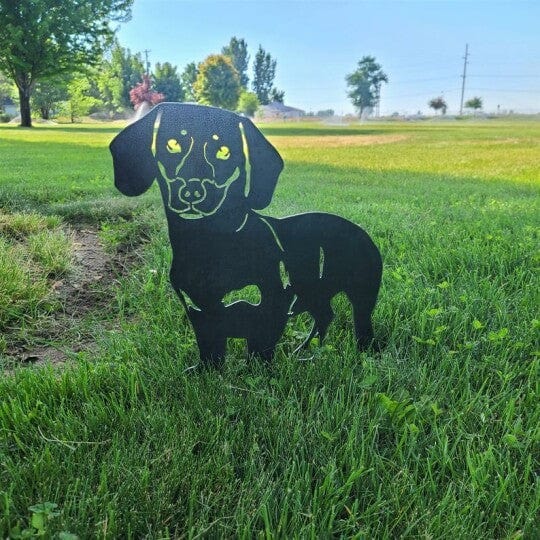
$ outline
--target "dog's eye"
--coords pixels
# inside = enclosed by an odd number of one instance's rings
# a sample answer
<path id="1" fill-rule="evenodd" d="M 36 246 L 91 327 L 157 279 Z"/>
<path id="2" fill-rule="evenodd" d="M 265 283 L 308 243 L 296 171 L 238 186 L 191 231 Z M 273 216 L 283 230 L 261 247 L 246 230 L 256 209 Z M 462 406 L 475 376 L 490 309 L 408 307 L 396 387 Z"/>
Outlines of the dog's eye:
<path id="1" fill-rule="evenodd" d="M 179 142 L 175 139 L 169 139 L 167 142 L 167 149 L 169 153 L 180 153 L 181 151 L 181 146 Z"/>
<path id="2" fill-rule="evenodd" d="M 225 160 L 229 159 L 230 155 L 230 149 L 226 146 L 221 146 L 217 152 L 216 154 L 216 158 L 218 159 Z"/>

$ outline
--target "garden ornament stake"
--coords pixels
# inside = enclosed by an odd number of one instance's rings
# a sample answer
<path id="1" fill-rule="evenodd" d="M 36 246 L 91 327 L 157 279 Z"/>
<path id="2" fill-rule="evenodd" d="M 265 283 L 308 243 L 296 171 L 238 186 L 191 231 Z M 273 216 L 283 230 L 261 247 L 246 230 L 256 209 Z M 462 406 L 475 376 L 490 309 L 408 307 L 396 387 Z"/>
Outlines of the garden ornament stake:
<path id="1" fill-rule="evenodd" d="M 365 232 L 354 224 L 340 217 L 324 213 L 307 213 L 278 219 L 263 215 L 258 212 L 269 205 L 283 164 L 281 156 L 249 119 L 221 109 L 191 104 L 161 103 L 116 136 L 110 146 L 114 164 L 115 185 L 124 195 L 135 196 L 144 193 L 157 180 L 164 203 L 173 255 L 170 280 L 184 306 L 195 333 L 202 362 L 219 364 L 225 356 L 227 337 L 246 338 L 249 353 L 270 360 L 289 316 L 307 312 L 314 318 L 314 325 L 306 344 L 316 335 L 322 341 L 333 318 L 331 300 L 338 292 L 344 292 L 352 304 L 357 344 L 360 349 L 368 347 L 373 338 L 371 319 L 381 281 L 382 265 L 379 251 Z M 258 291 L 259 303 L 241 300 L 228 305 L 225 300 L 229 293 L 247 288 Z"/>

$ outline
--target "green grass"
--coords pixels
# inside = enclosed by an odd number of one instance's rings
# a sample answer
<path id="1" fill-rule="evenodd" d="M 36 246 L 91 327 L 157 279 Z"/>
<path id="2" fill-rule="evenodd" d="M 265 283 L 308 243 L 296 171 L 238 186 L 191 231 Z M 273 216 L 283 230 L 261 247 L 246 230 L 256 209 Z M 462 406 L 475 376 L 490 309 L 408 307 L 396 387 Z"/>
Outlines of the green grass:
<path id="1" fill-rule="evenodd" d="M 136 243 L 137 235 L 149 237 L 130 272 L 117 280 L 115 302 L 93 314 L 96 346 L 91 352 L 71 353 L 72 362 L 61 367 L 11 368 L 0 380 L 0 536 L 69 532 L 84 538 L 240 537 L 245 538 L 537 538 L 540 534 L 540 391 L 538 337 L 538 246 L 540 123 L 495 121 L 474 123 L 371 124 L 339 128 L 312 124 L 271 124 L 263 128 L 287 162 L 268 214 L 278 216 L 315 209 L 338 213 L 365 227 L 380 248 L 385 262 L 383 285 L 374 319 L 375 333 L 385 345 L 381 353 L 356 353 L 350 331 L 348 306 L 339 296 L 335 302 L 337 314 L 326 345 L 313 349 L 311 362 L 290 354 L 307 330 L 305 322 L 290 323 L 272 368 L 245 359 L 243 344 L 234 339 L 223 373 L 185 371 L 198 361 L 194 337 L 168 282 L 169 253 L 163 214 L 156 189 L 139 199 L 126 199 L 113 192 L 108 144 L 118 127 L 40 127 L 30 131 L 0 126 L 0 208 L 6 218 L 0 221 L 0 270 L 0 302 L 13 289 L 34 298 L 51 293 L 50 260 L 32 249 L 31 235 L 42 234 L 36 246 L 62 232 L 62 222 L 100 226 L 109 250 Z M 29 307 L 10 314 L 10 326 L 48 316 Z"/>
<path id="2" fill-rule="evenodd" d="M 61 228 L 61 220 L 54 216 L 44 216 L 28 213 L 5 213 L 0 210 L 0 331 L 6 330 L 8 324 L 14 325 L 36 317 L 39 313 L 52 311 L 53 305 L 50 285 L 52 279 L 60 277 L 70 269 L 72 249 L 69 237 Z M 2 350 L 4 341 L 0 339 L 0 351 Z"/>

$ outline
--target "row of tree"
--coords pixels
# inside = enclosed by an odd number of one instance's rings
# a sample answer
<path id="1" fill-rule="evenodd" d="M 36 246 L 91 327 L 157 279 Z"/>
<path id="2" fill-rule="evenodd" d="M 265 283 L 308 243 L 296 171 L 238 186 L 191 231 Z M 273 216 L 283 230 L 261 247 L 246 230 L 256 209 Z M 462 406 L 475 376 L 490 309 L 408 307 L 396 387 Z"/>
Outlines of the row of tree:
<path id="1" fill-rule="evenodd" d="M 168 62 L 156 63 L 151 74 L 145 74 L 145 67 L 140 53 L 133 53 L 115 41 L 104 53 L 100 61 L 81 72 L 62 73 L 36 81 L 31 90 L 30 106 L 44 119 L 48 119 L 54 111 L 70 116 L 72 120 L 92 112 L 101 111 L 109 116 L 131 108 L 133 104 L 138 103 L 136 96 L 151 89 L 155 94 L 168 101 L 193 101 L 240 111 L 252 116 L 260 104 L 266 104 L 272 101 L 283 101 L 284 93 L 273 86 L 277 62 L 260 45 L 253 64 L 253 92 L 248 92 L 249 78 L 248 73 L 249 57 L 245 40 L 233 37 L 220 54 L 211 55 L 199 64 L 191 61 L 180 74 L 177 67 Z M 0 97 L 14 97 L 14 89 L 7 78 L 0 73 Z M 133 88 L 138 90 L 132 95 Z"/>
<path id="2" fill-rule="evenodd" d="M 284 92 L 274 88 L 277 61 L 259 45 L 254 58 L 250 92 L 248 69 L 250 58 L 245 40 L 233 37 L 220 53 L 211 55 L 199 64 L 189 63 L 180 74 L 177 67 L 167 62 L 156 64 L 152 73 L 147 73 L 140 54 L 135 54 L 124 48 L 115 40 L 113 23 L 130 20 L 133 0 L 86 0 L 75 9 L 72 3 L 55 0 L 33 0 L 29 2 L 14 2 L 10 0 L 0 0 L 0 98 L 13 97 L 19 102 L 22 126 L 31 126 L 31 113 L 33 108 L 45 119 L 63 103 L 67 114 L 73 118 L 96 111 L 112 114 L 132 107 L 130 93 L 146 74 L 150 78 L 142 84 L 152 86 L 152 90 L 169 101 L 194 101 L 235 110 L 239 107 L 248 114 L 253 114 L 259 104 L 284 100 Z"/>

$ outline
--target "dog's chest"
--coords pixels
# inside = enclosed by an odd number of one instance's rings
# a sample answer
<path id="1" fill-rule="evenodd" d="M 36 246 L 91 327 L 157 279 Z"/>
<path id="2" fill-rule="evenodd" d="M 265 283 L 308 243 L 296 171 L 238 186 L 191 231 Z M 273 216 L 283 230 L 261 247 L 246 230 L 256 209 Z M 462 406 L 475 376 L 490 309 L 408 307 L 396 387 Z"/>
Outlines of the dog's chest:
<path id="1" fill-rule="evenodd" d="M 175 288 L 180 288 L 194 298 L 205 298 L 210 302 L 221 301 L 222 297 L 230 291 L 240 289 L 248 285 L 256 285 L 263 289 L 266 280 L 275 278 L 275 274 L 279 274 L 280 250 L 271 233 L 266 227 L 255 226 L 241 232 L 232 234 L 218 233 L 209 238 L 204 243 L 192 242 L 176 238 L 173 244 L 173 262 L 171 272 L 171 280 Z"/>

